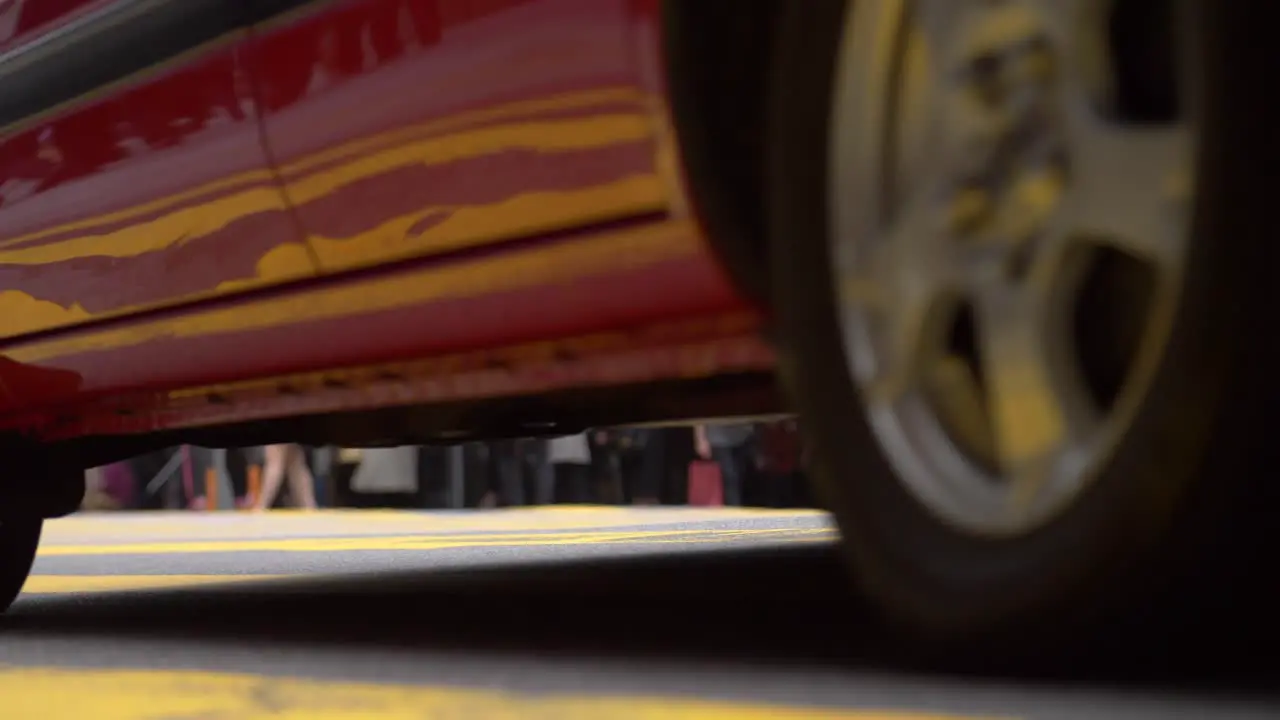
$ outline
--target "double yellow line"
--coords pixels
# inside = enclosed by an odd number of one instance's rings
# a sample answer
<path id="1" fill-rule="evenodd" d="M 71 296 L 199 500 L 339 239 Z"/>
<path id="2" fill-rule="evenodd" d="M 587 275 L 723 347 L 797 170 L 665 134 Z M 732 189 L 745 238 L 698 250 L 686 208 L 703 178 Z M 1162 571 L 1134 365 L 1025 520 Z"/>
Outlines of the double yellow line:
<path id="1" fill-rule="evenodd" d="M 388 536 L 294 538 L 278 539 L 224 540 L 75 544 L 45 544 L 40 549 L 40 557 L 175 554 L 197 554 L 247 552 L 309 552 L 320 553 L 354 551 L 417 551 L 480 547 L 519 547 L 625 543 L 711 543 L 750 539 L 775 538 L 779 540 L 814 541 L 834 540 L 836 536 L 834 529 L 824 528 L 799 529 L 789 528 L 714 530 L 701 529 L 679 530 L 639 530 L 516 533 L 421 534 Z"/>

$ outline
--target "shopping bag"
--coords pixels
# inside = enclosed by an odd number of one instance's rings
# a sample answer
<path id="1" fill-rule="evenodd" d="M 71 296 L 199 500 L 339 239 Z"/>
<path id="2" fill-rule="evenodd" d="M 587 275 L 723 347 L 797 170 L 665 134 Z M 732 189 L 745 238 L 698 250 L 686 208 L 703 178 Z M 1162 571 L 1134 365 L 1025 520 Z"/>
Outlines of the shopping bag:
<path id="1" fill-rule="evenodd" d="M 724 502 L 723 482 L 720 466 L 715 461 L 695 460 L 689 465 L 688 474 L 688 499 L 689 505 L 696 506 L 722 506 Z"/>

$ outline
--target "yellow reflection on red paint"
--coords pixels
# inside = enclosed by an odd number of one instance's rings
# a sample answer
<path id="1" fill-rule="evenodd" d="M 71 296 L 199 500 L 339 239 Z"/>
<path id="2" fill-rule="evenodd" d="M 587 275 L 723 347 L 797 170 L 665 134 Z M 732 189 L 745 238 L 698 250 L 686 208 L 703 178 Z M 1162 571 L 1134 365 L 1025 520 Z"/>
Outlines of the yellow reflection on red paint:
<path id="1" fill-rule="evenodd" d="M 562 110 L 643 99 L 643 95 L 631 88 L 612 88 L 507 104 L 489 109 L 464 113 L 395 130 L 381 132 L 312 154 L 284 166 L 281 171 L 287 176 L 348 157 L 364 154 L 386 145 L 407 142 L 426 134 L 438 133 L 479 123 L 512 118 L 542 112 Z M 103 225 L 124 223 L 141 215 L 151 215 L 179 205 L 253 185 L 271 181 L 275 175 L 264 168 L 216 180 L 188 190 L 127 208 L 74 221 L 13 237 L 0 239 L 0 249 L 17 245 L 25 245 L 46 237 L 83 231 L 92 236 L 92 229 Z"/>
<path id="2" fill-rule="evenodd" d="M 242 307 L 220 308 L 14 346 L 5 353 L 14 362 L 33 363 L 52 358 L 143 343 L 160 338 L 201 336 L 267 328 L 298 322 L 331 319 L 449 298 L 464 298 L 562 282 L 576 278 L 614 272 L 623 267 L 639 267 L 703 253 L 692 221 L 674 221 L 641 228 L 624 230 L 526 250 L 504 256 L 401 273 L 377 281 L 339 285 L 256 302 L 249 313 Z"/>
<path id="3" fill-rule="evenodd" d="M 271 249 L 257 261 L 254 277 L 225 281 L 217 286 L 217 292 L 224 293 L 266 284 L 273 284 L 300 276 L 300 268 L 312 268 L 312 257 L 303 243 L 283 243 Z"/>
<path id="4" fill-rule="evenodd" d="M 174 209 L 169 213 L 148 221 L 98 233 L 88 233 L 52 242 L 0 250 L 0 265 L 42 265 L 68 261 L 90 256 L 120 258 L 127 258 L 167 249 L 181 242 L 196 242 L 199 238 L 224 229 L 233 222 L 257 213 L 287 210 L 287 204 L 275 186 L 261 186 L 242 190 L 230 195 L 206 199 L 199 203 Z"/>
<path id="5" fill-rule="evenodd" d="M 0 265 L 36 267 L 88 257 L 131 258 L 196 242 L 245 218 L 322 200 L 356 182 L 407 167 L 435 165 L 486 156 L 518 148 L 549 154 L 647 141 L 655 135 L 651 117 L 642 111 L 606 113 L 555 120 L 512 122 L 491 127 L 465 129 L 475 123 L 549 110 L 576 109 L 641 98 L 633 89 L 612 89 L 511 104 L 363 138 L 285 166 L 287 202 L 277 186 L 260 183 L 263 173 L 250 173 L 136 207 L 0 242 Z M 535 188 L 491 203 L 461 206 L 429 205 L 390 219 L 348 238 L 310 237 L 313 256 L 286 236 L 257 261 L 254 273 L 246 277 L 227 278 L 214 287 L 194 289 L 165 303 L 196 300 L 308 276 L 319 271 L 371 265 L 409 255 L 420 255 L 660 210 L 667 205 L 669 190 L 655 170 L 569 190 L 539 191 Z M 18 290 L 0 294 L 0 338 L 146 309 L 159 303 L 88 313 L 78 303 L 65 307 Z M 423 219 L 438 215 L 444 219 L 421 232 L 412 231 Z M 162 213 L 121 227 L 102 229 L 146 213 Z M 70 233 L 69 237 L 33 244 L 57 233 Z M 437 133 L 449 127 L 458 131 L 442 136 Z"/>
<path id="6" fill-rule="evenodd" d="M 404 144 L 424 137 L 452 131 L 464 130 L 477 125 L 532 116 L 542 113 L 574 110 L 616 104 L 635 104 L 638 108 L 645 104 L 647 96 L 632 88 L 622 87 L 570 93 L 532 100 L 518 101 L 480 110 L 468 111 L 402 128 L 371 134 L 284 164 L 280 170 L 287 179 L 300 173 L 352 157 L 365 155 L 388 146 Z"/>
<path id="7" fill-rule="evenodd" d="M 377 226 L 351 236 L 336 238 L 315 235 L 310 239 L 323 269 L 332 270 L 375 264 L 400 257 L 446 250 L 501 238 L 565 228 L 594 221 L 660 210 L 666 202 L 664 187 L 654 171 L 610 182 L 567 190 L 546 191 L 535 188 L 495 202 L 463 206 L 429 205 L 383 221 Z M 285 192 L 296 207 L 322 201 L 355 182 L 417 166 L 433 166 L 494 155 L 513 150 L 528 150 L 549 155 L 612 146 L 653 139 L 650 118 L 639 112 L 631 114 L 613 114 L 553 121 L 535 121 L 470 130 L 441 137 L 422 138 L 371 153 L 341 165 L 288 181 Z M 437 216 L 444 220 L 417 234 L 411 230 L 425 219 Z M 323 232 L 324 228 L 306 228 L 311 232 Z"/>
<path id="8" fill-rule="evenodd" d="M 659 209 L 664 204 L 663 189 L 656 175 L 644 174 L 580 190 L 531 192 L 492 204 L 455 207 L 431 207 L 393 218 L 366 232 L 344 238 L 311 237 L 318 259 L 325 270 L 373 264 L 409 254 L 419 254 L 469 246 L 480 242 L 559 229 Z M 423 232 L 414 233 L 411 228 L 437 213 L 446 218 Z"/>
<path id="9" fill-rule="evenodd" d="M 20 291 L 5 290 L 0 292 L 0 336 L 10 336 L 83 321 L 90 319 L 91 315 L 76 303 L 68 308 L 52 302 L 40 300 Z"/>

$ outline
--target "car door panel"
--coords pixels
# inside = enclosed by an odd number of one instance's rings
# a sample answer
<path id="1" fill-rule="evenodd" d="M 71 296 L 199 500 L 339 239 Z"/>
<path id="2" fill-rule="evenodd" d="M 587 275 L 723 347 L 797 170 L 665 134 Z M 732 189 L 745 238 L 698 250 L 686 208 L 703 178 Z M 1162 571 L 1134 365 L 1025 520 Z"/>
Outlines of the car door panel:
<path id="1" fill-rule="evenodd" d="M 265 135 L 287 192 L 323 272 L 334 272 L 662 211 L 668 204 L 668 189 L 658 171 L 654 98 L 644 91 L 635 65 L 629 0 L 346 0 L 329 3 L 298 3 L 300 10 L 256 25 L 253 52 L 263 94 Z M 279 0 L 255 0 L 257 8 L 280 9 Z"/>
<path id="2" fill-rule="evenodd" d="M 254 96 L 243 58 L 245 32 L 234 0 L 119 0 L 0 55 L 0 339 L 314 275 L 315 269 L 265 157 Z"/>

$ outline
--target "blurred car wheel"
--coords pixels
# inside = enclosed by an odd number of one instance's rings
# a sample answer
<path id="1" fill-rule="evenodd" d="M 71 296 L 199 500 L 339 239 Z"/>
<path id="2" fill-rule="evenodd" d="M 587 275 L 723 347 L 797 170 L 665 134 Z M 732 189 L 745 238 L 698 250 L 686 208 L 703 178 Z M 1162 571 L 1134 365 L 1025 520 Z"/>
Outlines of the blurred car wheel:
<path id="1" fill-rule="evenodd" d="M 1259 141 L 1277 113 L 1260 89 L 1269 55 L 1249 47 L 1248 3 L 1123 0 L 809 0 L 785 5 L 770 93 L 768 207 L 782 372 L 814 444 L 817 488 L 838 518 L 857 577 L 884 613 L 927 647 L 1025 648 L 1063 637 L 1157 588 L 1199 586 L 1200 601 L 1214 593 L 1198 570 L 1252 572 L 1248 558 L 1265 522 L 1246 522 L 1250 507 L 1269 507 L 1275 492 L 1253 477 L 1276 453 L 1262 431 L 1274 385 L 1275 343 L 1256 338 L 1269 304 L 1266 179 L 1275 178 L 1275 153 Z"/>

